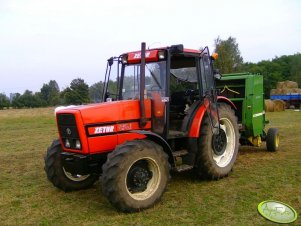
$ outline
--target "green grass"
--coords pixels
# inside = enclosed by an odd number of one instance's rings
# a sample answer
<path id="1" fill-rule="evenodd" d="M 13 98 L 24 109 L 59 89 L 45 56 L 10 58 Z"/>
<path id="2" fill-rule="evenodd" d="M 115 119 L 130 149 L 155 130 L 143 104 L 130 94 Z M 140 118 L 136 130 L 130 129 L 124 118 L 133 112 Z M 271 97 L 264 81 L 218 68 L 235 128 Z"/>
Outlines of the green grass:
<path id="1" fill-rule="evenodd" d="M 275 153 L 270 153 L 265 150 L 265 144 L 262 148 L 242 147 L 233 171 L 228 177 L 218 181 L 204 181 L 196 180 L 192 172 L 185 172 L 181 174 L 173 174 L 167 190 L 159 204 L 152 208 L 139 213 L 125 214 L 116 211 L 104 197 L 101 193 L 99 181 L 91 189 L 69 193 L 65 193 L 55 188 L 47 179 L 43 169 L 43 157 L 46 149 L 57 136 L 53 109 L 7 110 L 0 111 L 0 225 L 141 225 L 274 225 L 257 214 L 257 206 L 262 200 L 273 199 L 278 200 L 289 204 L 295 208 L 299 215 L 301 210 L 301 147 L 301 113 L 290 110 L 283 112 L 274 112 L 267 115 L 271 126 L 279 128 L 281 140 L 279 151 Z M 299 218 L 293 225 L 300 225 L 301 221 Z"/>

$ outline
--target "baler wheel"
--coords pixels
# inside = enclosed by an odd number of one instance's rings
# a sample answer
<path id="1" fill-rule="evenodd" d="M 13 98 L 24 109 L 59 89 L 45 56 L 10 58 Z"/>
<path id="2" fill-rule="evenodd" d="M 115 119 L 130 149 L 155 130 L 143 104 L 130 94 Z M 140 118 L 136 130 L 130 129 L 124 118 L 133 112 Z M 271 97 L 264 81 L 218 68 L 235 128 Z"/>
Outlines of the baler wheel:
<path id="1" fill-rule="evenodd" d="M 278 129 L 276 128 L 269 128 L 267 133 L 266 140 L 266 144 L 267 150 L 273 152 L 277 151 L 277 150 L 279 146 L 279 136 Z"/>

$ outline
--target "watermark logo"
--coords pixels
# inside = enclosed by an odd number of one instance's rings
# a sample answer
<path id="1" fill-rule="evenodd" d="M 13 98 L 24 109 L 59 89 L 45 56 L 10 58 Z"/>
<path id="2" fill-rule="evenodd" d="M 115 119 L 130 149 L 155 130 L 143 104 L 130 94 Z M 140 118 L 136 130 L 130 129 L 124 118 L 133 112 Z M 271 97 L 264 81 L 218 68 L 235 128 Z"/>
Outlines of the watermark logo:
<path id="1" fill-rule="evenodd" d="M 289 223 L 294 222 L 297 218 L 297 212 L 290 206 L 284 203 L 278 201 L 268 200 L 269 201 L 264 201 L 259 204 L 258 206 L 258 210 L 261 215 L 267 219 L 274 222 L 279 223 Z"/>

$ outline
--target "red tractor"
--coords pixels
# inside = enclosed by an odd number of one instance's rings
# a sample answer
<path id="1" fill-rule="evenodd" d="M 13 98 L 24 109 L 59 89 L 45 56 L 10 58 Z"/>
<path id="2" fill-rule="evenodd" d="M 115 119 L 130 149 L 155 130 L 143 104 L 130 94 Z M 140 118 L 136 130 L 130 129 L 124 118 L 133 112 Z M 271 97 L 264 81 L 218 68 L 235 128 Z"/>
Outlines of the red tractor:
<path id="1" fill-rule="evenodd" d="M 186 49 L 181 45 L 146 50 L 143 42 L 140 51 L 126 53 L 108 60 L 103 93 L 103 103 L 78 106 L 74 106 L 56 111 L 56 118 L 59 136 L 48 149 L 45 158 L 45 170 L 48 178 L 56 187 L 65 191 L 84 189 L 92 186 L 100 177 L 103 193 L 116 208 L 125 212 L 135 212 L 152 206 L 159 201 L 166 188 L 170 175 L 170 169 L 179 172 L 193 169 L 198 176 L 214 179 L 225 177 L 231 171 L 237 156 L 239 144 L 239 136 L 237 120 L 235 113 L 235 105 L 225 97 L 217 96 L 215 85 L 215 77 L 219 75 L 213 70 L 212 63 L 215 55 L 210 56 L 207 46 L 203 51 Z M 112 78 L 111 74 L 116 74 L 116 79 Z"/>

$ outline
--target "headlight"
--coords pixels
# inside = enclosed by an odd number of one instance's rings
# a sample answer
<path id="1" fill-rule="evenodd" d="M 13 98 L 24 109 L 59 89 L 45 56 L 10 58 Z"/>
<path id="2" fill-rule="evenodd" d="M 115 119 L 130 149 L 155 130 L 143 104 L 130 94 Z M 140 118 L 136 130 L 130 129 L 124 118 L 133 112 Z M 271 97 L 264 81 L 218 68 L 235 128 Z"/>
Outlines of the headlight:
<path id="1" fill-rule="evenodd" d="M 75 148 L 77 149 L 81 149 L 81 144 L 79 140 L 76 140 L 75 143 Z"/>
<path id="2" fill-rule="evenodd" d="M 163 59 L 165 59 L 165 51 L 159 51 L 158 54 L 158 58 L 162 60 Z"/>
<path id="3" fill-rule="evenodd" d="M 66 148 L 70 148 L 71 146 L 70 142 L 67 138 L 65 141 L 65 146 Z"/>
<path id="4" fill-rule="evenodd" d="M 127 61 L 128 56 L 127 55 L 123 55 L 121 58 L 121 60 L 123 64 L 127 64 L 128 60 Z"/>

